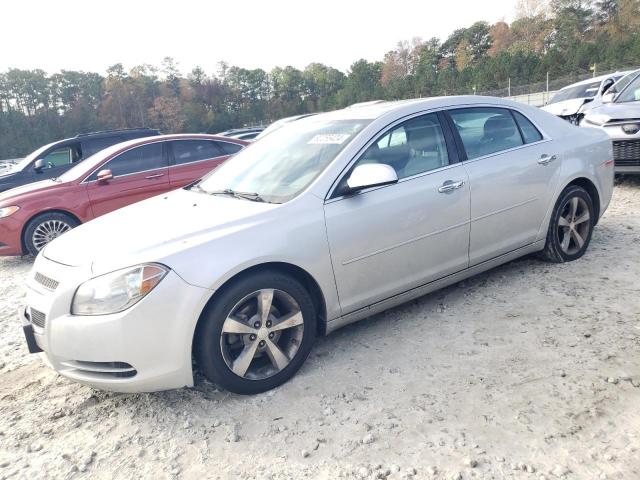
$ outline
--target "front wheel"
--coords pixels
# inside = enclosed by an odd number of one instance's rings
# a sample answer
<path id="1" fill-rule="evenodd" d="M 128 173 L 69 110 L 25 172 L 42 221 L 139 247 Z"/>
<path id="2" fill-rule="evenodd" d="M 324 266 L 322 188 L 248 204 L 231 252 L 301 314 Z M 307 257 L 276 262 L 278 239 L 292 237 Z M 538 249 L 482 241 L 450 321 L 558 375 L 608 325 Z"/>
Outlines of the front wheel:
<path id="1" fill-rule="evenodd" d="M 51 241 L 79 225 L 79 222 L 69 215 L 59 212 L 49 212 L 38 215 L 29 222 L 25 228 L 23 241 L 28 253 L 35 256 Z"/>
<path id="2" fill-rule="evenodd" d="M 558 263 L 576 260 L 584 255 L 590 242 L 595 222 L 593 200 L 587 191 L 575 184 L 566 188 L 560 196 L 552 214 L 545 246 L 542 255 L 547 260 Z"/>
<path id="3" fill-rule="evenodd" d="M 204 313 L 196 332 L 194 342 L 196 363 L 209 380 L 229 391 L 241 394 L 256 394 L 272 389 L 288 381 L 300 368 L 310 352 L 316 336 L 316 312 L 311 297 L 302 284 L 292 277 L 278 272 L 265 271 L 243 276 L 223 289 Z"/>

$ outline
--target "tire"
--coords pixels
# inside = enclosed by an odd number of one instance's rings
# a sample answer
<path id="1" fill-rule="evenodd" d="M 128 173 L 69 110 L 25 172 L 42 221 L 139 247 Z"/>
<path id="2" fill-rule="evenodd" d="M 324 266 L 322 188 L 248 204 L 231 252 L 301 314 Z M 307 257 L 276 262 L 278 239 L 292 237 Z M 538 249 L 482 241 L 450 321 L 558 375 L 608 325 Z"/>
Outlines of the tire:
<path id="1" fill-rule="evenodd" d="M 576 260 L 583 256 L 589 245 L 595 223 L 593 200 L 587 191 L 581 187 L 572 184 L 564 190 L 559 197 L 552 213 L 544 249 L 541 255 L 543 259 L 556 263 L 561 263 Z"/>
<path id="2" fill-rule="evenodd" d="M 51 241 L 66 232 L 78 226 L 79 222 L 71 216 L 60 212 L 48 212 L 36 216 L 28 222 L 23 235 L 23 241 L 28 253 L 35 256 Z"/>
<path id="3" fill-rule="evenodd" d="M 309 292 L 293 277 L 275 271 L 265 271 L 242 276 L 224 288 L 205 310 L 196 330 L 194 345 L 196 363 L 207 379 L 228 391 L 240 394 L 256 394 L 278 387 L 294 376 L 309 355 L 316 336 L 317 313 Z M 270 308 L 260 308 L 267 304 Z"/>

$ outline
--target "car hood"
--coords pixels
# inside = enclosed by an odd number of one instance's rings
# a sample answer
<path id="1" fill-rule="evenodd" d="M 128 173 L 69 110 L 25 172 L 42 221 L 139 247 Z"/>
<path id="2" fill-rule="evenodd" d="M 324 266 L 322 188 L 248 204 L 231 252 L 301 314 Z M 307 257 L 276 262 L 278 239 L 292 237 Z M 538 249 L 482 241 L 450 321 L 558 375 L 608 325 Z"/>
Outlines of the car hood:
<path id="1" fill-rule="evenodd" d="M 13 198 L 24 195 L 43 190 L 60 187 L 62 184 L 49 179 L 16 187 L 0 193 L 0 205 L 6 201 Z M 0 187 L 2 178 L 0 177 Z"/>
<path id="2" fill-rule="evenodd" d="M 49 244 L 42 253 L 46 258 L 65 265 L 90 267 L 93 274 L 98 275 L 137 264 L 149 262 L 160 262 L 176 253 L 229 234 L 243 230 L 264 221 L 263 214 L 279 206 L 274 204 L 254 202 L 225 196 L 215 196 L 183 190 L 179 190 L 161 195 L 127 207 L 98 218 L 67 233 Z"/>
<path id="3" fill-rule="evenodd" d="M 549 104 L 541 108 L 554 115 L 559 116 L 567 116 L 576 114 L 585 103 L 587 99 L 581 98 L 576 99 L 571 99 L 554 103 Z"/>
<path id="4" fill-rule="evenodd" d="M 606 123 L 612 120 L 619 120 L 640 119 L 640 101 L 633 101 L 635 102 L 615 103 L 607 103 L 591 110 L 587 116 L 587 118 L 598 115 L 598 123 Z"/>

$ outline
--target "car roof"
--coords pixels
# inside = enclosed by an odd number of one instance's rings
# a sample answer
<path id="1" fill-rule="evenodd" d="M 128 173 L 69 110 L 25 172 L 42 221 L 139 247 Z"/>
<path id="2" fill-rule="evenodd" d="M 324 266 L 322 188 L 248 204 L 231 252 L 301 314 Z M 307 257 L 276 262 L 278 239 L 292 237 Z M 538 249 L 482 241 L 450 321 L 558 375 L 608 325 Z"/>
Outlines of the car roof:
<path id="1" fill-rule="evenodd" d="M 256 126 L 254 127 L 245 127 L 233 129 L 230 129 L 223 132 L 216 134 L 219 135 L 226 136 L 232 134 L 246 133 L 253 132 L 259 132 L 265 129 L 265 127 L 261 126 Z"/>
<path id="2" fill-rule="evenodd" d="M 408 114 L 417 109 L 424 110 L 459 106 L 492 104 L 498 106 L 516 108 L 524 108 L 526 105 L 503 98 L 485 96 L 469 95 L 461 95 L 457 96 L 446 96 L 412 99 L 392 101 L 381 101 L 365 102 L 360 104 L 356 104 L 341 110 L 319 114 L 316 116 L 300 120 L 306 122 L 321 121 L 333 119 L 339 120 L 342 119 L 363 119 L 374 120 L 388 113 L 396 111 L 406 110 Z"/>

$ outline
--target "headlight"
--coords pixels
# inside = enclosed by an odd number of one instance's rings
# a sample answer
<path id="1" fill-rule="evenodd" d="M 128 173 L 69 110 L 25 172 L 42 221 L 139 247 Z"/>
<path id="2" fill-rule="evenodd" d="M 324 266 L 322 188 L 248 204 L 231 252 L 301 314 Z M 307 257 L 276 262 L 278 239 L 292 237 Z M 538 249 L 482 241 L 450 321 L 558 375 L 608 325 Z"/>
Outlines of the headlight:
<path id="1" fill-rule="evenodd" d="M 147 264 L 132 267 L 117 271 L 97 277 L 86 282 L 79 286 L 74 295 L 71 311 L 72 315 L 103 315 L 121 312 L 133 306 L 154 289 L 170 270 L 166 267 L 156 264 Z"/>
<path id="2" fill-rule="evenodd" d="M 9 216 L 16 212 L 21 208 L 17 206 L 8 206 L 10 207 L 6 207 L 0 208 L 0 218 L 4 218 Z"/>

